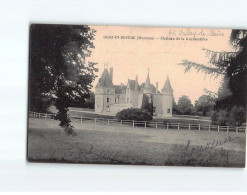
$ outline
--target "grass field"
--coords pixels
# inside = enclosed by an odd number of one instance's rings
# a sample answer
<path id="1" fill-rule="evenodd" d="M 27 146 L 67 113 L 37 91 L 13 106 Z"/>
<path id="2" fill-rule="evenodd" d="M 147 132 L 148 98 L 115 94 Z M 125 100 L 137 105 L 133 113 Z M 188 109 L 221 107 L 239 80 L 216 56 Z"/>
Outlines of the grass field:
<path id="1" fill-rule="evenodd" d="M 165 118 L 155 117 L 154 115 L 153 120 L 155 122 L 160 122 L 162 121 L 166 123 L 178 123 L 193 124 L 210 125 L 211 123 L 211 121 L 209 117 L 200 117 L 196 118 L 192 116 L 187 116 L 177 115 L 172 116 L 174 117 Z M 69 110 L 69 115 L 73 117 L 80 117 L 99 118 L 105 118 L 114 119 L 115 117 L 116 116 L 112 113 L 107 113 L 101 114 L 99 113 L 95 113 L 94 110 L 78 108 L 70 107 Z"/>
<path id="2" fill-rule="evenodd" d="M 173 117 L 164 119 L 165 118 L 155 117 L 154 116 L 153 121 L 158 121 L 158 122 L 162 121 L 166 123 L 168 122 L 171 123 L 178 123 L 193 124 L 210 125 L 211 123 L 210 117 L 205 117 L 201 116 L 197 117 L 193 116 L 177 115 L 173 115 Z M 115 118 L 115 114 L 113 113 L 96 113 L 95 114 L 94 109 L 81 108 L 73 107 L 69 107 L 69 115 L 73 117 L 80 117 L 99 118 L 106 118 L 113 119 Z M 56 113 L 57 111 L 55 107 L 53 106 L 49 108 L 51 112 Z"/>
<path id="3" fill-rule="evenodd" d="M 58 121 L 29 118 L 28 141 L 28 157 L 29 161 L 56 162 L 87 163 L 127 164 L 150 165 L 205 166 L 240 167 L 245 167 L 245 145 L 246 141 L 245 133 L 223 132 L 193 131 L 181 130 L 183 131 L 173 130 L 155 129 L 133 128 L 125 126 L 120 126 L 96 124 L 88 122 L 81 123 L 74 122 L 73 124 L 77 133 L 76 137 L 68 136 L 58 125 Z"/>

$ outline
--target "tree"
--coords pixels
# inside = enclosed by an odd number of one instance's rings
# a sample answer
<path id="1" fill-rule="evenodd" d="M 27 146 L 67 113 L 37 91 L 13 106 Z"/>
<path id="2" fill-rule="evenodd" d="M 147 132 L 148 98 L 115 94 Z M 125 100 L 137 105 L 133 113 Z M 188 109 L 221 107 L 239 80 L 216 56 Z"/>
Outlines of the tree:
<path id="1" fill-rule="evenodd" d="M 71 103 L 70 106 L 73 107 L 87 108 L 94 109 L 95 103 L 95 96 L 94 92 L 90 92 L 89 94 L 89 98 L 88 96 L 83 99 L 84 100 L 78 99 L 78 100 Z"/>
<path id="2" fill-rule="evenodd" d="M 172 102 L 172 107 L 173 111 L 171 112 L 174 114 L 179 114 L 178 107 L 175 101 L 174 96 Z"/>
<path id="3" fill-rule="evenodd" d="M 214 108 L 214 112 L 218 112 L 218 116 L 221 110 L 229 114 L 234 106 L 241 107 L 246 107 L 247 75 L 247 30 L 232 30 L 230 39 L 230 43 L 236 51 L 232 52 L 218 52 L 206 49 L 202 49 L 206 52 L 206 55 L 209 59 L 209 66 L 200 64 L 186 60 L 184 60 L 179 64 L 185 67 L 185 72 L 188 72 L 191 68 L 195 68 L 199 73 L 200 71 L 215 77 L 222 76 L 222 81 L 221 86 L 218 92 L 218 97 L 215 104 Z M 213 122 L 216 117 L 212 117 Z"/>
<path id="4" fill-rule="evenodd" d="M 213 124 L 224 125 L 229 125 L 240 126 L 244 123 L 246 119 L 246 115 L 245 108 L 244 108 L 240 106 L 233 106 L 231 110 L 230 111 L 227 109 L 222 109 L 214 111 L 213 110 L 212 119 L 213 119 L 212 122 Z"/>
<path id="5" fill-rule="evenodd" d="M 86 57 L 89 57 L 94 47 L 93 43 L 95 31 L 88 26 L 76 25 L 50 25 L 32 24 L 30 30 L 30 62 L 29 85 L 29 109 L 40 112 L 45 112 L 53 102 L 58 110 L 56 117 L 56 119 L 60 121 L 60 126 L 64 128 L 67 133 L 74 135 L 73 127 L 70 123 L 68 112 L 68 107 L 77 101 L 81 101 L 85 102 L 85 98 L 88 98 L 92 87 L 91 83 L 95 78 L 95 73 L 97 70 L 95 67 L 96 63 L 90 62 L 86 63 Z"/>
<path id="6" fill-rule="evenodd" d="M 92 91 L 90 94 L 90 97 L 86 99 L 86 108 L 94 109 L 95 105 L 95 95 Z"/>
<path id="7" fill-rule="evenodd" d="M 143 111 L 148 112 L 152 117 L 153 115 L 153 100 L 152 95 L 143 94 L 143 96 L 141 108 Z"/>
<path id="8" fill-rule="evenodd" d="M 212 124 L 215 125 L 221 125 L 223 126 L 227 125 L 227 121 L 229 120 L 229 111 L 228 113 L 227 109 L 220 109 L 222 110 L 214 111 L 213 110 L 212 117 Z"/>
<path id="9" fill-rule="evenodd" d="M 184 96 L 182 96 L 179 98 L 177 107 L 180 114 L 184 115 L 188 115 L 191 114 L 193 107 L 192 103 L 191 102 L 191 101 L 188 96 L 182 95 Z"/>
<path id="10" fill-rule="evenodd" d="M 241 126 L 245 121 L 246 119 L 246 115 L 245 108 L 240 106 L 233 106 L 233 108 L 231 110 L 229 117 L 229 124 L 237 126 Z"/>
<path id="11" fill-rule="evenodd" d="M 213 109 L 215 102 L 214 98 L 210 97 L 212 96 L 207 95 L 203 95 L 199 97 L 198 100 L 195 101 L 195 110 L 198 114 L 198 112 L 202 112 L 202 115 L 205 116 L 206 116 L 207 113 L 213 110 Z"/>

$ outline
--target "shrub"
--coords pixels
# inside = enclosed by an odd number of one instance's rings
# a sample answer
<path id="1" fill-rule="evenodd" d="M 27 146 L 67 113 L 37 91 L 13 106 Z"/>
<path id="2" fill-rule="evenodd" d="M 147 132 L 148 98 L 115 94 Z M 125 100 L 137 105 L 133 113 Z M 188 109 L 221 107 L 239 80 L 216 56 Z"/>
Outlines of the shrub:
<path id="1" fill-rule="evenodd" d="M 229 125 L 229 111 L 226 109 L 219 109 L 221 110 L 217 110 L 213 111 L 212 116 L 211 114 L 212 124 L 215 125 L 220 125 L 222 126 Z"/>
<path id="2" fill-rule="evenodd" d="M 230 109 L 221 109 L 213 111 L 211 118 L 212 120 L 212 124 L 221 125 L 229 125 L 240 126 L 245 122 L 246 118 L 246 113 L 244 108 L 240 106 L 234 106 Z"/>
<path id="3" fill-rule="evenodd" d="M 228 113 L 227 109 L 222 109 L 224 110 L 220 110 L 218 114 L 218 124 L 223 126 L 228 125 L 229 119 L 229 111 Z"/>
<path id="4" fill-rule="evenodd" d="M 117 119 L 122 120 L 128 120 L 145 121 L 151 121 L 153 117 L 148 113 L 140 109 L 136 108 L 127 108 L 129 109 L 125 109 L 121 111 L 116 114 Z"/>
<path id="5" fill-rule="evenodd" d="M 241 126 L 245 121 L 246 119 L 246 113 L 244 108 L 240 106 L 233 106 L 232 110 L 231 108 L 229 123 L 230 121 L 231 125 Z"/>

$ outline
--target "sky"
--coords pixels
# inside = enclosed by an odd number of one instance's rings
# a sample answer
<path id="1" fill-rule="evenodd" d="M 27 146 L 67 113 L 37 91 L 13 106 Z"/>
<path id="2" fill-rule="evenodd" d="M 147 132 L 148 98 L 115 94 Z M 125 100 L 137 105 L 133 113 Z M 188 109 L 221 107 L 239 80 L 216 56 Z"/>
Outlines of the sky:
<path id="1" fill-rule="evenodd" d="M 154 27 L 139 27 L 117 26 L 89 26 L 96 30 L 94 43 L 95 47 L 92 51 L 91 57 L 86 60 L 98 63 L 96 67 L 99 69 L 98 76 L 93 83 L 93 91 L 104 69 L 104 64 L 108 64 L 108 68 L 113 67 L 113 84 L 127 83 L 128 79 L 135 79 L 137 74 L 139 83 L 145 82 L 147 76 L 148 68 L 150 76 L 151 83 L 155 85 L 157 81 L 161 92 L 168 75 L 173 89 L 173 93 L 176 103 L 182 95 L 188 95 L 193 104 L 200 96 L 204 94 L 204 89 L 217 92 L 221 80 L 221 76 L 216 79 L 202 73 L 192 70 L 188 73 L 184 73 L 184 67 L 178 64 L 184 60 L 189 60 L 198 63 L 210 66 L 209 60 L 205 55 L 205 51 L 201 50 L 204 48 L 216 51 L 231 51 L 233 50 L 229 44 L 231 29 L 212 29 L 176 28 Z M 201 38 L 201 40 L 191 40 L 191 38 Z M 165 40 L 168 38 L 172 40 Z"/>

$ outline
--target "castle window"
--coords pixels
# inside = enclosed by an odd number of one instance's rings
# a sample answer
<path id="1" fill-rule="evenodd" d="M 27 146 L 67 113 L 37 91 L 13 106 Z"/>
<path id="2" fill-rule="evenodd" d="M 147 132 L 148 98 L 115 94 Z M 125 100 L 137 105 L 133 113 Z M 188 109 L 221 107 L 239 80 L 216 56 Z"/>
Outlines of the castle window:
<path id="1" fill-rule="evenodd" d="M 170 109 L 167 109 L 167 113 L 170 113 Z"/>
<path id="2" fill-rule="evenodd" d="M 156 107 L 153 107 L 153 112 L 155 115 L 156 111 Z"/>
<path id="3" fill-rule="evenodd" d="M 108 104 L 110 99 L 108 98 L 107 98 L 107 102 Z"/>

